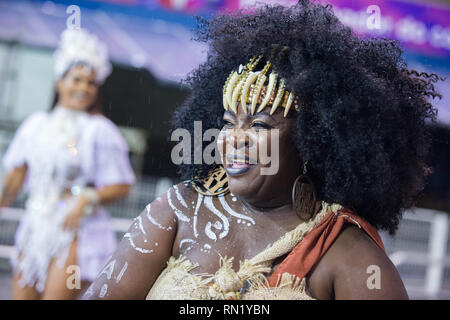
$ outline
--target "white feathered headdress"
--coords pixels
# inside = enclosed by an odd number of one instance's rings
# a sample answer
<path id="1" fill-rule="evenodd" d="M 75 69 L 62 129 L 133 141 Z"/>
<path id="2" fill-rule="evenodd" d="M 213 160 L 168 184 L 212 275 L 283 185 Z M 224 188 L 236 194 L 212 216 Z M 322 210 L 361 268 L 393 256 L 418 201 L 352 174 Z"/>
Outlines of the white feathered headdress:
<path id="1" fill-rule="evenodd" d="M 54 54 L 55 65 L 55 73 L 56 79 L 61 78 L 64 74 L 73 64 L 80 63 L 85 63 L 95 70 L 97 83 L 102 84 L 106 78 L 111 72 L 112 67 L 109 61 L 107 47 L 94 35 L 83 29 L 67 29 L 62 33 L 60 43 Z"/>

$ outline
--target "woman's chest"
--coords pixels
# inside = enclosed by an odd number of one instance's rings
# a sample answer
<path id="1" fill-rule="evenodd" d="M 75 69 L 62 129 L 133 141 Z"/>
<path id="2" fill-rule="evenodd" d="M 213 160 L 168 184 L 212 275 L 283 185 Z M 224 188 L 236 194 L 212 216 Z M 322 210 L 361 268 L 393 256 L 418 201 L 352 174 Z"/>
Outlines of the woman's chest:
<path id="1" fill-rule="evenodd" d="M 173 255 L 178 256 L 182 255 L 187 257 L 191 261 L 199 265 L 195 272 L 214 274 L 221 266 L 220 262 L 222 257 L 233 257 L 232 267 L 236 272 L 240 267 L 240 263 L 246 260 L 250 260 L 265 250 L 275 242 L 281 238 L 290 230 L 285 227 L 264 219 L 253 218 L 254 223 L 245 224 L 223 214 L 222 220 L 215 220 L 213 216 L 209 216 L 203 212 L 203 215 L 197 217 L 197 221 L 189 223 L 183 223 L 179 225 L 177 236 L 174 243 L 173 250 Z M 221 229 L 220 227 L 226 224 L 222 221 L 227 220 L 227 229 Z"/>
<path id="2" fill-rule="evenodd" d="M 43 126 L 41 131 L 36 133 L 29 142 L 27 150 L 27 163 L 30 168 L 30 180 L 45 180 L 45 177 L 52 180 L 58 179 L 75 180 L 82 174 L 82 167 L 89 147 L 83 133 L 83 122 L 71 123 L 64 127 L 64 123 L 56 123 L 49 121 Z"/>

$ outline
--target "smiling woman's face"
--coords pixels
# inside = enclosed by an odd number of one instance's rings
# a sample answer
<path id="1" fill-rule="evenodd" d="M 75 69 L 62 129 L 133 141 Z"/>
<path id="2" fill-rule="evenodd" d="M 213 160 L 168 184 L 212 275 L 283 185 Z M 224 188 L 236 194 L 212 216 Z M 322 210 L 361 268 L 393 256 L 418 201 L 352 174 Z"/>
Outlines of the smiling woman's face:
<path id="1" fill-rule="evenodd" d="M 98 85 L 96 82 L 95 73 L 92 68 L 82 65 L 78 65 L 69 69 L 69 70 L 62 79 L 58 80 L 57 84 L 57 88 L 59 96 L 58 104 L 62 105 L 67 108 L 85 111 L 91 106 L 93 105 L 97 97 L 98 91 Z"/>
<path id="2" fill-rule="evenodd" d="M 283 117 L 284 108 L 279 108 L 273 115 L 269 115 L 270 107 L 267 107 L 260 112 L 253 115 L 249 112 L 245 114 L 238 105 L 237 114 L 230 110 L 225 112 L 223 118 L 224 124 L 218 139 L 218 145 L 227 174 L 230 191 L 234 194 L 253 204 L 269 207 L 279 205 L 291 199 L 291 193 L 293 184 L 300 171 L 300 162 L 298 158 L 296 149 L 291 139 L 291 134 L 295 121 L 295 116 Z M 267 159 L 271 160 L 268 164 Z M 267 155 L 266 160 L 263 158 Z"/>

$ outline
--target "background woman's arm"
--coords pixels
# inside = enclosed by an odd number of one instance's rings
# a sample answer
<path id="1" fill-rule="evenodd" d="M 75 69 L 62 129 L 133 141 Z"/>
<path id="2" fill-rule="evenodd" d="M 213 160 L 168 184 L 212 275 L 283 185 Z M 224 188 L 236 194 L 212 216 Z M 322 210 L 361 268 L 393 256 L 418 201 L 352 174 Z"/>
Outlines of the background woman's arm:
<path id="1" fill-rule="evenodd" d="M 117 201 L 127 196 L 132 186 L 128 184 L 118 184 L 114 185 L 106 186 L 100 189 L 95 191 L 98 201 L 95 205 L 99 205 L 109 204 Z M 84 214 L 85 210 L 88 205 L 94 205 L 86 195 L 81 194 L 78 198 L 74 206 L 71 210 L 67 215 L 63 224 L 63 228 L 68 229 L 72 229 L 80 227 L 80 220 Z"/>
<path id="2" fill-rule="evenodd" d="M 102 205 L 113 203 L 127 196 L 128 195 L 131 188 L 131 184 L 114 184 L 116 185 L 112 185 L 106 186 L 98 190 L 97 189 L 97 193 L 99 198 L 99 203 Z"/>
<path id="3" fill-rule="evenodd" d="M 25 180 L 26 175 L 27 171 L 27 166 L 28 165 L 24 164 L 20 167 L 14 168 L 10 173 L 6 175 L 2 188 L 0 196 L 0 208 L 5 207 L 9 205 L 14 201 L 21 189 Z"/>

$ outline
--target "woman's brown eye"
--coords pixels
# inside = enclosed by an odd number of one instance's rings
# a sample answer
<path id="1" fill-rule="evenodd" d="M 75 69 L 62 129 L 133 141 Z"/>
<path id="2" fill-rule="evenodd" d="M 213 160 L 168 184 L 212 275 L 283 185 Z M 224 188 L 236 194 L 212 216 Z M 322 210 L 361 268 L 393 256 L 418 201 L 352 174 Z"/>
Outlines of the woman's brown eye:
<path id="1" fill-rule="evenodd" d="M 262 122 L 255 122 L 253 123 L 252 124 L 252 128 L 261 129 L 271 129 L 274 128 L 270 125 L 266 123 Z"/>
<path id="2" fill-rule="evenodd" d="M 231 128 L 233 125 L 230 121 L 226 120 L 223 120 L 223 126 L 226 128 Z"/>

